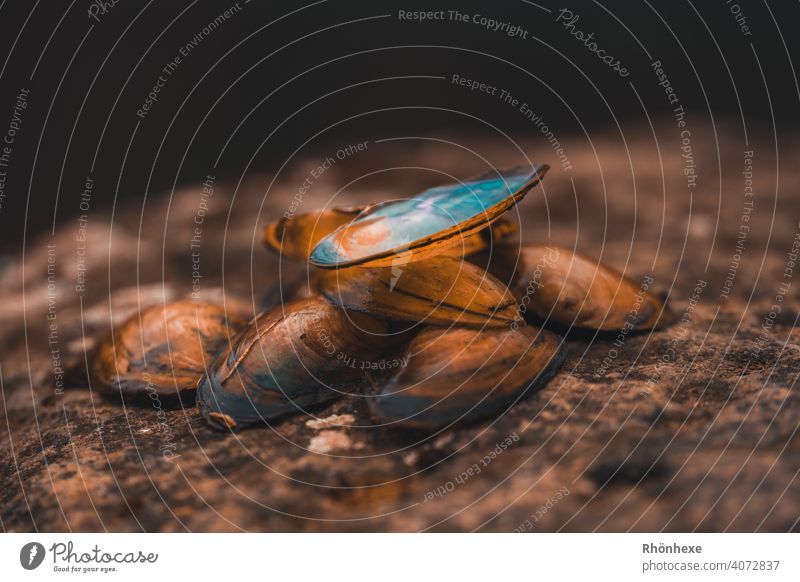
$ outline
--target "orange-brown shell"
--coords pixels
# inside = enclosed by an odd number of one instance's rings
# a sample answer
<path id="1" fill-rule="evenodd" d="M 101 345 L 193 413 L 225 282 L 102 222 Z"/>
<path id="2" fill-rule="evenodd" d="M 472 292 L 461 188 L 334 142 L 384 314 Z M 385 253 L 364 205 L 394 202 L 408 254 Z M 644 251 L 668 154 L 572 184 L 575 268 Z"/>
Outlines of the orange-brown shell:
<path id="1" fill-rule="evenodd" d="M 499 326 L 507 325 L 518 318 L 516 300 L 506 287 L 485 271 L 470 263 L 445 255 L 439 255 L 407 266 L 399 263 L 392 267 L 354 268 L 326 271 L 321 280 L 321 291 L 328 300 L 341 307 L 386 318 L 432 325 Z"/>
<path id="2" fill-rule="evenodd" d="M 204 417 L 215 427 L 231 429 L 270 420 L 289 413 L 302 412 L 309 406 L 321 403 L 361 388 L 364 381 L 364 363 L 372 360 L 381 350 L 386 334 L 385 322 L 359 313 L 349 313 L 317 297 L 287 303 L 259 316 L 237 337 L 230 348 L 220 355 L 198 387 L 198 404 Z"/>
<path id="3" fill-rule="evenodd" d="M 322 238 L 355 218 L 368 207 L 363 206 L 335 207 L 322 211 L 298 214 L 289 217 L 285 216 L 279 220 L 266 226 L 262 235 L 262 241 L 266 247 L 277 254 L 299 261 L 306 261 L 311 251 Z M 441 253 L 457 257 L 465 257 L 482 251 L 492 246 L 508 240 L 517 235 L 518 229 L 516 224 L 501 217 L 483 230 L 462 238 L 461 243 L 441 249 L 435 248 L 431 249 L 432 255 Z M 419 249 L 414 260 L 420 260 L 425 257 L 424 249 Z"/>
<path id="4" fill-rule="evenodd" d="M 105 391 L 136 395 L 156 394 L 160 396 L 174 396 L 185 391 L 194 390 L 205 369 L 244 324 L 244 320 L 229 313 L 222 307 L 215 304 L 188 300 L 182 300 L 171 303 L 152 306 L 134 315 L 116 328 L 111 336 L 99 345 L 93 364 L 94 385 Z"/>
<path id="5" fill-rule="evenodd" d="M 518 270 L 514 280 L 514 289 L 520 300 L 520 309 L 526 316 L 533 315 L 541 319 L 563 325 L 602 330 L 618 330 L 624 328 L 643 330 L 656 327 L 666 319 L 667 307 L 652 292 L 653 280 L 649 276 L 635 282 L 614 269 L 588 257 L 561 247 L 540 245 L 522 247 Z"/>
<path id="6" fill-rule="evenodd" d="M 371 205 L 350 222 L 341 226 L 318 243 L 308 258 L 311 264 L 324 269 L 336 269 L 356 266 L 379 267 L 392 265 L 395 261 L 414 262 L 440 254 L 452 246 L 461 247 L 467 238 L 483 230 L 524 198 L 528 191 L 541 181 L 550 167 L 545 164 L 513 168 L 502 171 L 496 170 L 467 180 L 431 188 L 411 198 L 394 200 Z"/>
<path id="7" fill-rule="evenodd" d="M 359 214 L 365 207 L 361 206 L 354 207 L 335 207 L 321 211 L 284 216 L 276 222 L 268 224 L 264 230 L 262 240 L 266 247 L 278 254 L 299 261 L 306 261 L 310 253 L 319 241 L 340 226 L 349 222 Z"/>
<path id="8" fill-rule="evenodd" d="M 517 329 L 426 328 L 419 333 L 408 346 L 405 365 L 369 402 L 376 417 L 394 426 L 430 430 L 457 422 L 477 419 L 503 411 L 518 400 L 533 384 L 545 381 L 559 367 L 564 355 L 560 338 L 551 332 L 525 324 Z"/>

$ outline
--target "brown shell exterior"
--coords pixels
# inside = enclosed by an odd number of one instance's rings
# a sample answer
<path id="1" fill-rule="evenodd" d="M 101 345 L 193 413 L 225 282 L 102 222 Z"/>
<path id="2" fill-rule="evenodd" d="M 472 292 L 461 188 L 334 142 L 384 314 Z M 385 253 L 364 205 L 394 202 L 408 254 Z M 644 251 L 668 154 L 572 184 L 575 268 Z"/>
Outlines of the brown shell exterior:
<path id="1" fill-rule="evenodd" d="M 215 427 L 236 428 L 269 420 L 291 413 L 301 412 L 307 407 L 330 400 L 363 387 L 366 380 L 360 361 L 368 361 L 381 351 L 387 328 L 384 322 L 359 313 L 349 313 L 317 297 L 287 303 L 259 316 L 237 337 L 232 346 L 217 359 L 210 373 L 199 385 L 198 402 L 202 413 Z"/>
<path id="2" fill-rule="evenodd" d="M 406 428 L 431 430 L 457 422 L 473 420 L 503 411 L 519 399 L 533 384 L 546 381 L 559 367 L 564 357 L 561 338 L 550 332 L 530 325 L 517 328 L 476 330 L 464 328 L 426 328 L 416 336 L 407 349 L 407 364 L 383 387 L 378 396 L 370 399 L 371 408 L 376 417 L 394 426 Z"/>
<path id="3" fill-rule="evenodd" d="M 337 228 L 355 218 L 366 207 L 359 206 L 355 207 L 336 207 L 326 210 L 316 212 L 297 214 L 290 217 L 285 216 L 276 222 L 268 224 L 262 235 L 262 241 L 267 248 L 280 255 L 296 260 L 305 262 L 313 249 L 318 242 Z"/>
<path id="4" fill-rule="evenodd" d="M 325 271 L 319 288 L 327 299 L 340 307 L 390 319 L 414 322 L 423 322 L 430 325 L 499 326 L 507 325 L 518 318 L 516 300 L 506 287 L 485 271 L 470 263 L 443 254 L 408 266 L 344 269 Z"/>
<path id="5" fill-rule="evenodd" d="M 453 245 L 435 249 L 427 254 L 424 249 L 417 249 L 412 262 L 422 260 L 428 256 L 445 255 L 457 258 L 463 258 L 486 251 L 495 245 L 507 243 L 517 235 L 519 231 L 517 224 L 500 216 L 496 221 L 492 223 L 485 228 L 471 235 L 464 237 L 461 242 Z"/>
<path id="6" fill-rule="evenodd" d="M 94 385 L 104 391 L 114 393 L 120 391 L 128 395 L 139 396 L 150 393 L 170 397 L 195 389 L 203 373 L 229 341 L 244 325 L 244 320 L 227 312 L 221 305 L 190 300 L 181 300 L 165 305 L 156 305 L 134 315 L 116 328 L 111 336 L 99 345 L 93 363 Z"/>
<path id="7" fill-rule="evenodd" d="M 609 331 L 621 329 L 626 326 L 630 329 L 643 330 L 654 328 L 667 319 L 668 309 L 650 290 L 650 283 L 633 281 L 614 269 L 588 257 L 564 248 L 553 246 L 528 246 L 523 248 L 520 258 L 520 268 L 516 276 L 514 289 L 520 299 L 521 308 L 525 315 L 532 314 L 539 318 L 563 325 Z"/>

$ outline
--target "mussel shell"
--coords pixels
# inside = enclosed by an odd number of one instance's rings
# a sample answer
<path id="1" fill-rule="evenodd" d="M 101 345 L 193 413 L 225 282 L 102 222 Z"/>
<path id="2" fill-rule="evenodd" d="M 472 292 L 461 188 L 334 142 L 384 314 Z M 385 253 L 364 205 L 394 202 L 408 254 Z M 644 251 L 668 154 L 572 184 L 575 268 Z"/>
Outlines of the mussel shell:
<path id="1" fill-rule="evenodd" d="M 464 328 L 426 328 L 416 336 L 407 349 L 407 364 L 370 401 L 371 410 L 378 419 L 397 427 L 430 430 L 454 423 L 479 419 L 504 410 L 518 400 L 530 388 L 547 380 L 560 366 L 566 353 L 560 337 L 546 330 L 524 325 L 518 328 L 476 330 Z"/>
<path id="2" fill-rule="evenodd" d="M 266 247 L 278 254 L 292 259 L 305 262 L 311 252 L 319 241 L 342 225 L 348 223 L 356 217 L 364 210 L 364 206 L 335 207 L 321 211 L 291 215 L 284 215 L 279 221 L 268 224 L 263 233 L 262 240 Z"/>
<path id="3" fill-rule="evenodd" d="M 359 313 L 349 313 L 317 297 L 287 303 L 259 316 L 236 338 L 232 346 L 221 355 L 198 386 L 198 404 L 203 415 L 214 427 L 237 428 L 270 420 L 290 413 L 301 412 L 308 406 L 325 402 L 361 387 L 366 380 L 361 366 L 353 362 L 372 360 L 380 351 L 386 330 L 385 322 Z"/>
<path id="4" fill-rule="evenodd" d="M 319 242 L 309 257 L 311 264 L 321 268 L 334 269 L 358 265 L 367 266 L 385 266 L 400 258 L 408 262 L 420 260 L 439 253 L 486 227 L 521 200 L 529 190 L 541 181 L 549 166 L 538 165 L 528 168 L 518 168 L 502 172 L 492 172 L 465 182 L 441 186 L 427 190 L 410 199 L 386 202 L 369 207 L 354 220 L 338 228 Z"/>
<path id="5" fill-rule="evenodd" d="M 538 319 L 562 325 L 608 331 L 620 330 L 624 327 L 635 330 L 651 329 L 665 322 L 668 314 L 667 306 L 650 291 L 651 283 L 634 281 L 612 268 L 596 260 L 562 247 L 538 245 L 522 247 L 512 288 L 520 300 L 520 309 L 528 320 Z M 506 257 L 505 266 L 499 267 L 501 260 L 490 271 L 496 272 L 497 267 L 507 272 L 497 273 L 499 277 L 508 277 L 509 262 Z"/>
<path id="6" fill-rule="evenodd" d="M 328 300 L 343 308 L 390 319 L 444 326 L 452 325 L 500 327 L 518 319 L 516 300 L 506 287 L 485 271 L 472 264 L 444 254 L 407 266 L 345 269 L 325 272 L 321 279 L 320 290 Z"/>
<path id="7" fill-rule="evenodd" d="M 496 245 L 510 244 L 510 242 L 519 232 L 517 224 L 501 216 L 489 226 L 469 236 L 465 237 L 459 242 L 443 248 L 436 248 L 431 252 L 426 252 L 434 245 L 416 250 L 413 255 L 415 262 L 423 260 L 431 256 L 444 255 L 460 258 L 465 258 L 491 249 Z M 390 264 L 398 262 L 396 257 Z"/>
<path id="8" fill-rule="evenodd" d="M 104 391 L 139 396 L 150 393 L 170 397 L 196 388 L 199 379 L 232 337 L 244 326 L 245 320 L 219 305 L 187 299 L 150 307 L 132 316 L 116 328 L 111 336 L 99 344 L 92 366 L 94 385 Z"/>

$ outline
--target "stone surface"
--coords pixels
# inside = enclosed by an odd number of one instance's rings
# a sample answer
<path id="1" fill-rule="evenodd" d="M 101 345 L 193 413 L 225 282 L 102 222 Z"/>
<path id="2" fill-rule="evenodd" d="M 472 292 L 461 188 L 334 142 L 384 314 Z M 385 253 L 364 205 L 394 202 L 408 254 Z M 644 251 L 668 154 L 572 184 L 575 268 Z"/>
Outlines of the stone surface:
<path id="1" fill-rule="evenodd" d="M 563 139 L 573 170 L 554 168 L 539 191 L 532 192 L 519 209 L 524 238 L 576 247 L 640 279 L 650 274 L 658 291 L 668 293 L 678 322 L 658 332 L 630 335 L 617 347 L 615 334 L 570 333 L 566 365 L 547 385 L 498 418 L 432 435 L 410 434 L 372 426 L 364 399 L 354 396 L 314 410 L 316 418 L 288 417 L 270 426 L 227 435 L 209 430 L 190 402 L 121 401 L 90 390 L 85 377 L 85 353 L 108 328 L 145 305 L 191 293 L 194 268 L 190 246 L 202 198 L 199 186 L 148 198 L 144 210 L 135 202 L 116 212 L 113 227 L 107 211 L 89 214 L 85 290 L 78 292 L 78 222 L 65 220 L 56 230 L 29 241 L 24 254 L 6 254 L 0 261 L 0 370 L 3 413 L 0 417 L 0 521 L 5 531 L 513 531 L 800 531 L 800 396 L 796 384 L 800 361 L 797 333 L 799 273 L 787 271 L 787 255 L 798 232 L 800 171 L 787 167 L 776 181 L 769 141 L 752 140 L 756 151 L 754 211 L 744 223 L 743 155 L 734 137 L 714 143 L 711 132 L 694 130 L 694 151 L 703 173 L 693 194 L 687 187 L 676 132 L 668 128 L 658 150 L 648 128 L 620 138 L 593 136 L 593 142 Z M 203 214 L 199 267 L 204 294 L 224 285 L 226 302 L 240 297 L 253 314 L 275 299 L 279 271 L 285 288 L 303 280 L 304 268 L 279 263 L 259 244 L 260 228 L 283 213 L 315 161 L 310 159 L 287 175 L 249 177 L 238 190 L 219 182 Z M 326 172 L 300 202 L 300 211 L 322 205 L 341 185 L 394 159 L 407 166 L 434 167 L 462 178 L 485 169 L 464 150 L 432 142 L 415 147 L 375 146 Z M 338 203 L 362 203 L 417 191 L 443 180 L 437 172 L 380 173 L 339 195 Z M 523 161 L 511 145 L 463 138 L 500 167 Z M 548 163 L 549 144 L 542 140 L 520 144 L 523 150 Z M 63 393 L 56 389 L 53 349 L 68 373 Z M 738 259 L 737 236 L 743 223 L 750 229 Z M 689 301 L 699 281 L 705 282 L 693 312 Z M 48 290 L 48 243 L 54 268 Z M 724 169 L 717 175 L 717 146 Z"/>

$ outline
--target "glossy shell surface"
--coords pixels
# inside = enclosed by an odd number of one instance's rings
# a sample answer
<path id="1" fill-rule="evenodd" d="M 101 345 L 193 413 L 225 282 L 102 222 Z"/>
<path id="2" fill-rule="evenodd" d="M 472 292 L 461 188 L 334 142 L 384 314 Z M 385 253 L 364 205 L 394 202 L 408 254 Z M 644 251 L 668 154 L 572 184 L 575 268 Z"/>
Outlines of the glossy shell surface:
<path id="1" fill-rule="evenodd" d="M 131 317 L 115 329 L 113 335 L 99 345 L 93 364 L 94 385 L 108 392 L 121 392 L 131 395 L 144 395 L 150 392 L 163 396 L 175 396 L 179 393 L 194 390 L 205 370 L 245 323 L 243 319 L 232 314 L 219 305 L 191 300 L 182 300 L 164 305 L 155 305 Z"/>
<path id="2" fill-rule="evenodd" d="M 526 317 L 531 316 L 562 325 L 608 331 L 619 330 L 625 327 L 636 330 L 652 329 L 668 319 L 668 311 L 663 302 L 652 293 L 653 280 L 646 277 L 639 281 L 635 281 L 623 275 L 618 271 L 591 258 L 562 247 L 552 246 L 527 246 L 522 249 L 514 286 L 514 290 L 520 300 L 520 306 Z"/>
<path id="3" fill-rule="evenodd" d="M 321 211 L 284 216 L 278 221 L 270 224 L 265 228 L 262 240 L 266 247 L 278 254 L 291 259 L 305 262 L 318 242 L 342 225 L 347 223 L 357 217 L 364 207 L 335 207 Z"/>
<path id="4" fill-rule="evenodd" d="M 516 300 L 506 287 L 485 271 L 468 262 L 441 254 L 407 266 L 344 269 L 324 272 L 319 289 L 329 301 L 341 307 L 385 318 L 431 325 L 498 326 L 506 325 L 518 318 Z"/>
<path id="5" fill-rule="evenodd" d="M 407 347 L 407 365 L 382 387 L 378 395 L 370 399 L 370 405 L 375 417 L 394 426 L 416 429 L 434 429 L 457 422 L 477 419 L 502 412 L 521 398 L 528 389 L 550 377 L 562 362 L 564 355 L 560 337 L 548 331 L 531 326 L 517 328 L 476 330 L 464 328 L 428 328 L 420 332 Z"/>
<path id="6" fill-rule="evenodd" d="M 486 227 L 521 200 L 532 187 L 539 183 L 549 167 L 542 165 L 531 168 L 518 168 L 500 173 L 496 172 L 463 182 L 431 188 L 410 199 L 392 201 L 370 206 L 354 220 L 338 228 L 318 243 L 309 257 L 311 264 L 321 268 L 342 268 L 356 265 L 375 266 L 386 265 L 399 258 L 406 258 L 410 261 L 419 260 L 440 252 L 451 246 L 460 244 L 463 239 Z"/>
<path id="7" fill-rule="evenodd" d="M 370 361 L 381 349 L 386 329 L 384 322 L 358 313 L 348 313 L 320 298 L 315 297 L 287 303 L 259 316 L 236 339 L 233 346 L 219 357 L 210 372 L 199 385 L 198 402 L 202 415 L 218 428 L 235 428 L 271 420 L 289 413 L 302 413 L 308 407 L 360 389 L 365 381 L 362 365 L 352 365 L 357 361 Z"/>

